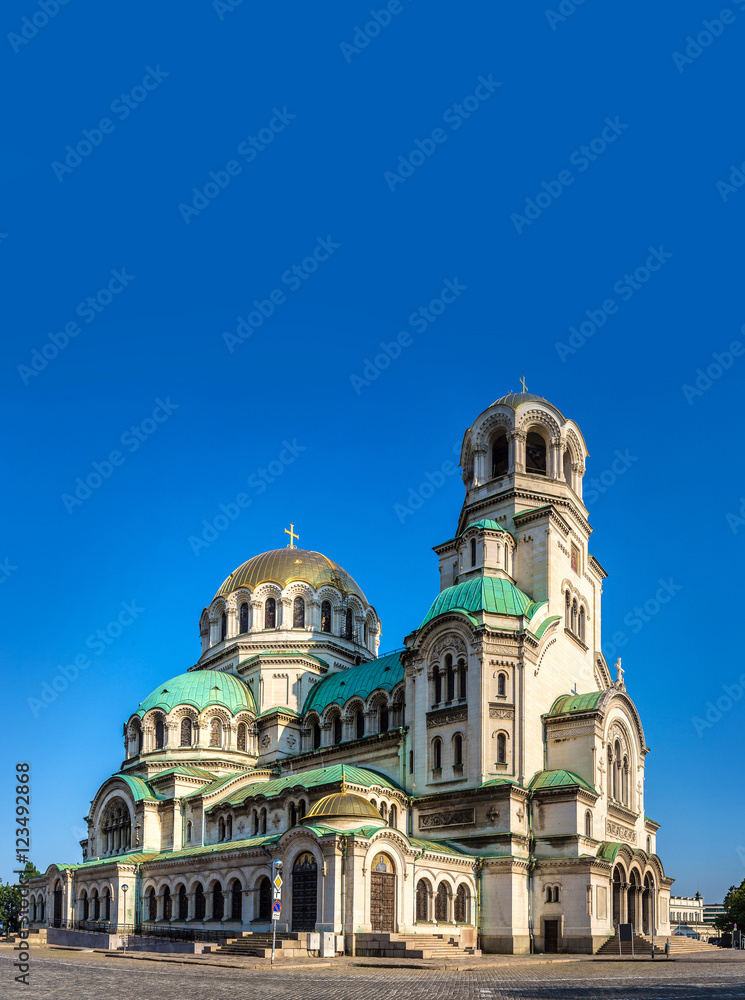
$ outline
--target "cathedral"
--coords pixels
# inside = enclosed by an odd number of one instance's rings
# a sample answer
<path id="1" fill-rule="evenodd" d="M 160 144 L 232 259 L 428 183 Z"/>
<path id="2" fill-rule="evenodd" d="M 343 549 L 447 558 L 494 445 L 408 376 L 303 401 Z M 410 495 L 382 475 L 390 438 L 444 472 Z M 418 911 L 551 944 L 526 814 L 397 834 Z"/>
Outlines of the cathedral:
<path id="1" fill-rule="evenodd" d="M 139 704 L 125 705 L 124 760 L 91 801 L 81 862 L 53 864 L 29 884 L 31 927 L 133 926 L 224 930 L 234 936 L 271 930 L 273 908 L 279 903 L 278 931 L 333 934 L 336 953 L 362 953 L 372 937 L 444 934 L 483 952 L 594 952 L 627 921 L 640 934 L 669 935 L 670 885 L 655 848 L 659 825 L 645 813 L 646 742 L 641 719 L 626 687 L 620 662 L 611 670 L 601 651 L 601 597 L 606 571 L 589 549 L 591 529 L 582 495 L 587 450 L 580 428 L 543 397 L 521 391 L 496 400 L 466 429 L 460 457 L 466 496 L 453 535 L 433 547 L 439 562 L 439 588 L 428 610 L 395 651 L 380 655 L 381 621 L 361 585 L 330 557 L 297 547 L 293 526 L 287 547 L 255 555 L 230 573 L 199 616 L 201 654 L 196 664 L 159 683 Z M 271 884 L 281 870 L 281 889 Z"/>

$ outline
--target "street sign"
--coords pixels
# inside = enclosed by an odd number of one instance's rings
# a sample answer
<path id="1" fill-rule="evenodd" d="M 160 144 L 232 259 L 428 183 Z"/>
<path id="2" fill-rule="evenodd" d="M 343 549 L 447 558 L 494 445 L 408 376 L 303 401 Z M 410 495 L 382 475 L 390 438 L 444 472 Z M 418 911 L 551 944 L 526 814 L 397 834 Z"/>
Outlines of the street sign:
<path id="1" fill-rule="evenodd" d="M 272 920 L 277 921 L 279 920 L 281 912 L 281 902 L 277 900 L 274 900 L 272 906 Z"/>
<path id="2" fill-rule="evenodd" d="M 273 899 L 277 900 L 281 899 L 281 892 L 280 890 L 275 888 L 273 891 Z"/>
<path id="3" fill-rule="evenodd" d="M 284 882 L 278 872 L 274 879 L 274 885 L 277 890 L 279 890 Z"/>

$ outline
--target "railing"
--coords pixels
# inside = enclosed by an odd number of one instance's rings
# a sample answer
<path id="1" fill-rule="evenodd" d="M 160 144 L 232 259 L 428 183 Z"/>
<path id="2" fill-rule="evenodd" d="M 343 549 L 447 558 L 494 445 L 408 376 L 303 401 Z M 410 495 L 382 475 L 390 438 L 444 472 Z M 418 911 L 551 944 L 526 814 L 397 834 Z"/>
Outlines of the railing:
<path id="1" fill-rule="evenodd" d="M 166 926 L 155 924 L 118 924 L 112 921 L 73 920 L 47 924 L 46 927 L 55 929 L 88 931 L 96 933 L 126 935 L 130 938 L 149 938 L 174 941 L 221 943 L 229 938 L 238 936 L 243 932 L 238 929 L 206 929 L 198 927 Z"/>

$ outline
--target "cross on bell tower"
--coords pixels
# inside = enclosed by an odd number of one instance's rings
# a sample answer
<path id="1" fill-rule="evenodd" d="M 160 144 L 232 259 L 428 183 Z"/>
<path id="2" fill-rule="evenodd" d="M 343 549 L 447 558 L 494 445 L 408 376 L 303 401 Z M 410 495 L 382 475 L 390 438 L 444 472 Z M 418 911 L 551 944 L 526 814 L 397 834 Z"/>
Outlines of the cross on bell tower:
<path id="1" fill-rule="evenodd" d="M 299 535 L 294 533 L 294 525 L 292 522 L 290 529 L 284 529 L 284 532 L 290 536 L 290 542 L 288 546 L 290 548 L 297 548 L 294 544 L 294 539 L 299 539 Z"/>

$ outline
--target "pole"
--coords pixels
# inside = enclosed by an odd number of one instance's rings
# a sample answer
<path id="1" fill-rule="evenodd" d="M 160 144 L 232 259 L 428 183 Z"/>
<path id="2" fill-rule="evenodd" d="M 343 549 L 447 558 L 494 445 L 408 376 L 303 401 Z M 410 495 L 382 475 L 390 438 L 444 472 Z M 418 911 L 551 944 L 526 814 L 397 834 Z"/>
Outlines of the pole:
<path id="1" fill-rule="evenodd" d="M 123 901 L 124 930 L 123 937 L 123 950 L 126 954 L 127 935 L 126 928 L 126 919 L 127 915 L 126 902 L 126 895 L 129 887 L 125 884 L 122 885 Z"/>
<path id="2" fill-rule="evenodd" d="M 656 892 L 654 886 L 651 889 L 651 914 L 652 926 L 651 930 L 652 944 L 652 961 L 655 957 L 655 899 Z"/>
<path id="3" fill-rule="evenodd" d="M 276 935 L 276 929 L 277 921 L 275 918 L 273 913 L 273 922 L 272 944 L 271 959 L 270 964 L 272 968 L 275 957 Z"/>

